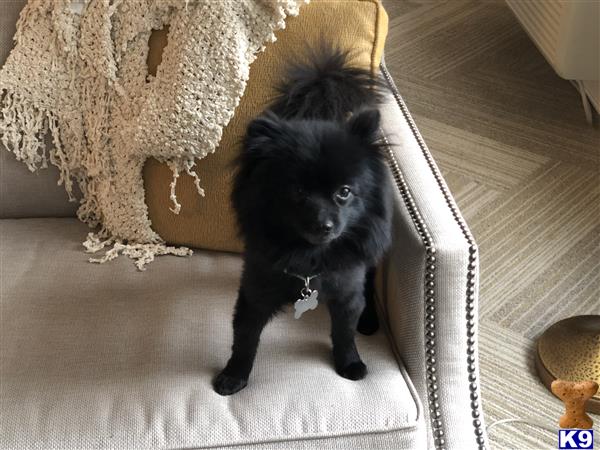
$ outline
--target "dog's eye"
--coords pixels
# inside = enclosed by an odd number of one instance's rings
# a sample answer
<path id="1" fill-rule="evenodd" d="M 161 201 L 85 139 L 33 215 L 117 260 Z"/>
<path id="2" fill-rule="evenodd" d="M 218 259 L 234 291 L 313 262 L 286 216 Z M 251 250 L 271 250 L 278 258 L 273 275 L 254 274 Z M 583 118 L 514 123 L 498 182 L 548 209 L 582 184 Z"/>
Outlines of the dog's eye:
<path id="1" fill-rule="evenodd" d="M 347 186 L 343 186 L 337 191 L 336 195 L 336 199 L 343 202 L 348 200 L 352 194 L 352 193 L 351 189 Z"/>

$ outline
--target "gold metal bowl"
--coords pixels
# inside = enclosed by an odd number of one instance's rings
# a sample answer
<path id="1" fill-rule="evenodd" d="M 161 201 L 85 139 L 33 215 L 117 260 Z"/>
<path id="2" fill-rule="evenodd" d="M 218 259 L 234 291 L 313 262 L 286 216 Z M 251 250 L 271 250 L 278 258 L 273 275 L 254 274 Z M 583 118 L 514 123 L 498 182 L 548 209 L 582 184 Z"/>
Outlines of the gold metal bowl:
<path id="1" fill-rule="evenodd" d="M 577 382 L 591 380 L 600 384 L 600 315 L 587 315 L 567 318 L 552 325 L 541 335 L 537 342 L 536 363 L 537 372 L 545 386 L 550 390 L 550 385 L 555 379 L 559 379 Z M 600 391 L 587 402 L 587 411 L 593 413 L 600 414 Z"/>

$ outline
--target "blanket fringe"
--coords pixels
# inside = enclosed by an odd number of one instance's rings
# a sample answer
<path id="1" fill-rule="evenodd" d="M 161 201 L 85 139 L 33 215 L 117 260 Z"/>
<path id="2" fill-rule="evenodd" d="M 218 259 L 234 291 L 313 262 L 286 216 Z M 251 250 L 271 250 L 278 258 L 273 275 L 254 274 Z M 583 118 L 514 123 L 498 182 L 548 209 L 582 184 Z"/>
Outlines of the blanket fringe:
<path id="1" fill-rule="evenodd" d="M 177 181 L 179 177 L 179 167 L 175 162 L 169 161 L 167 163 L 173 174 L 173 178 L 170 184 L 170 199 L 174 206 L 169 208 L 174 214 L 179 214 L 181 208 L 181 204 L 177 200 L 176 193 L 176 189 Z"/>
<path id="2" fill-rule="evenodd" d="M 189 256 L 193 254 L 192 250 L 183 246 L 170 246 L 162 242 L 141 244 L 137 243 L 125 243 L 121 240 L 113 238 L 105 238 L 101 237 L 102 232 L 98 233 L 89 233 L 86 240 L 83 244 L 87 253 L 95 253 L 102 250 L 107 247 L 112 247 L 105 252 L 104 255 L 98 258 L 89 258 L 89 262 L 101 264 L 112 260 L 116 258 L 121 254 L 125 255 L 134 260 L 134 263 L 138 270 L 143 271 L 147 270 L 145 266 L 154 260 L 156 256 L 166 255 L 168 254 L 178 256 Z"/>
<path id="3" fill-rule="evenodd" d="M 6 89 L 0 89 L 0 141 L 8 150 L 14 154 L 17 160 L 23 162 L 31 172 L 48 168 L 48 160 L 60 170 L 58 185 L 64 185 L 69 201 L 73 202 L 77 200 L 73 194 L 73 182 L 67 157 L 61 141 L 60 131 L 57 125 L 57 118 L 48 110 L 40 106 L 27 101 L 15 92 L 10 92 Z M 53 147 L 47 148 L 45 138 L 49 131 L 52 139 Z"/>
<path id="4" fill-rule="evenodd" d="M 200 179 L 195 171 L 192 170 L 195 165 L 195 159 L 192 159 L 184 161 L 184 166 L 187 174 L 194 178 L 194 183 L 196 187 L 198 194 L 203 197 L 205 196 L 205 192 L 204 190 L 200 185 Z"/>
<path id="5" fill-rule="evenodd" d="M 186 159 L 182 160 L 167 160 L 166 163 L 172 172 L 173 176 L 170 186 L 170 199 L 174 206 L 169 208 L 174 214 L 179 214 L 182 205 L 177 201 L 176 190 L 177 181 L 180 175 L 181 170 L 185 170 L 187 174 L 194 178 L 194 183 L 199 195 L 203 197 L 205 196 L 205 192 L 200 183 L 200 179 L 196 172 L 192 170 L 195 165 L 195 159 Z"/>
<path id="6" fill-rule="evenodd" d="M 48 118 L 50 114 L 45 110 L 27 102 L 16 94 L 5 90 L 0 90 L 0 140 L 8 150 L 15 154 L 17 160 L 24 162 L 32 173 L 39 168 L 47 168 L 47 154 L 44 143 L 44 137 L 48 128 Z"/>

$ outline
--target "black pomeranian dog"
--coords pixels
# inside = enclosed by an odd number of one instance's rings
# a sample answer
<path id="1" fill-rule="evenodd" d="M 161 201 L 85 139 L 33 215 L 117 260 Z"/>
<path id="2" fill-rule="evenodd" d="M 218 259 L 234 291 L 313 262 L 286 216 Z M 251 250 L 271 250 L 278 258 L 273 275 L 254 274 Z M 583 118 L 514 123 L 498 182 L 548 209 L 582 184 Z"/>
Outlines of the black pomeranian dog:
<path id="1" fill-rule="evenodd" d="M 291 67 L 279 89 L 280 94 L 270 108 L 248 126 L 232 196 L 241 234 L 245 241 L 244 266 L 233 322 L 234 340 L 231 356 L 226 366 L 213 382 L 214 390 L 221 395 L 233 394 L 245 387 L 253 365 L 261 333 L 268 321 L 287 304 L 295 303 L 296 317 L 320 303 L 326 304 L 330 314 L 334 367 L 340 376 L 353 380 L 363 379 L 367 370 L 358 353 L 354 338 L 356 330 L 368 334 L 376 332 L 378 324 L 372 297 L 374 268 L 389 247 L 391 239 L 390 184 L 380 142 L 380 115 L 378 109 L 383 87 L 368 71 L 350 65 L 348 52 L 323 47 L 304 63 Z"/>

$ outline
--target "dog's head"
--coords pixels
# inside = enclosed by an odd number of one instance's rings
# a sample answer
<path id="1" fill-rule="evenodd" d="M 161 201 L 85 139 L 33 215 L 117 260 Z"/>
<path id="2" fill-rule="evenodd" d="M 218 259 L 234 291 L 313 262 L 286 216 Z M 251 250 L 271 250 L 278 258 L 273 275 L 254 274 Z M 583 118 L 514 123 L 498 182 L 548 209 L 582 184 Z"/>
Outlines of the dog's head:
<path id="1" fill-rule="evenodd" d="M 377 144 L 380 116 L 378 110 L 370 109 L 356 113 L 345 122 L 312 120 L 284 120 L 272 114 L 266 114 L 255 120 L 249 125 L 234 189 L 233 200 L 244 235 L 260 229 L 273 240 L 283 236 L 288 239 L 298 238 L 313 246 L 324 246 L 344 235 L 360 224 L 361 219 L 378 200 L 379 186 L 383 185 L 381 153 Z"/>

